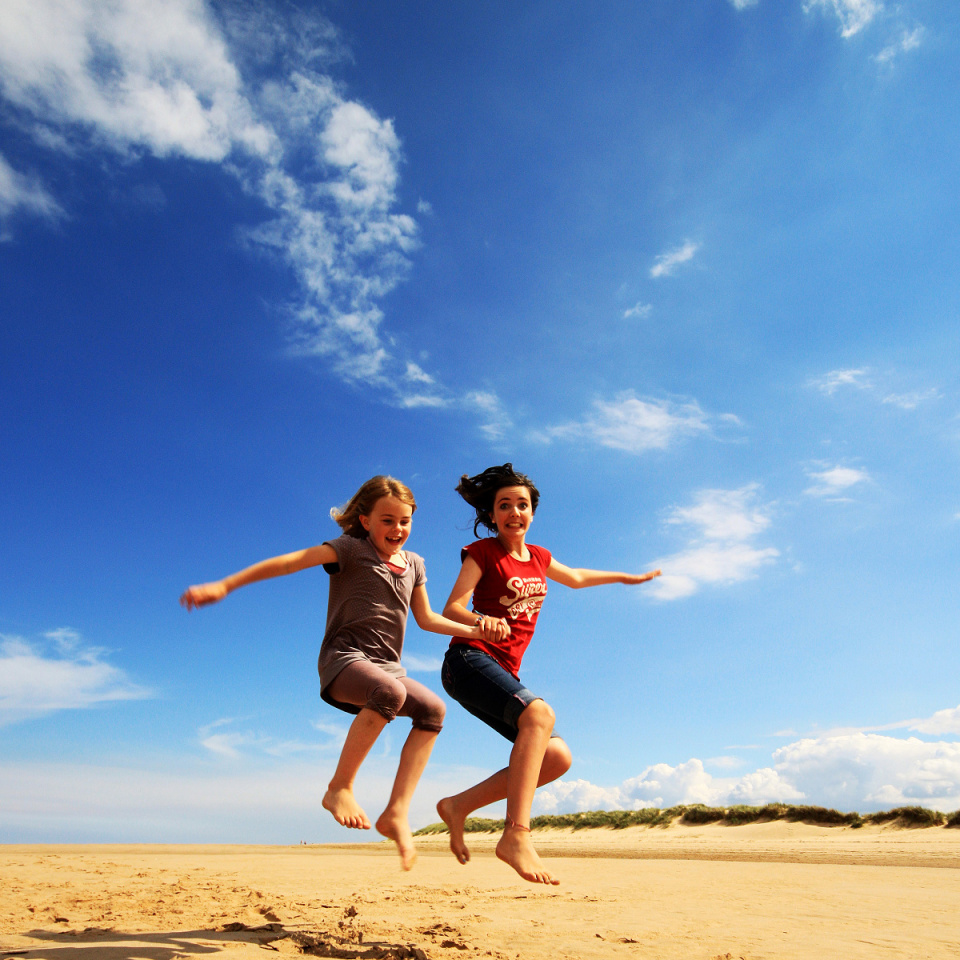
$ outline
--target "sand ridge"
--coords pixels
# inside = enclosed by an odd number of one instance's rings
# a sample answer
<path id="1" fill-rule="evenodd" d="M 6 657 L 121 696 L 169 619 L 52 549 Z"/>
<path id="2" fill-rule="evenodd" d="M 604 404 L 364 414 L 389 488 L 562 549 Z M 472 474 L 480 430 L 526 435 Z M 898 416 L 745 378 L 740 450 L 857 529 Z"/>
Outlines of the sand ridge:
<path id="1" fill-rule="evenodd" d="M 497 960 L 622 957 L 667 960 L 858 958 L 956 958 L 960 953 L 960 830 L 852 830 L 787 824 L 746 827 L 642 828 L 630 831 L 538 831 L 536 843 L 561 878 L 561 887 L 544 888 L 523 882 L 488 851 L 495 837 L 470 835 L 474 858 L 463 867 L 444 848 L 446 837 L 418 838 L 421 856 L 413 871 L 402 874 L 392 843 L 307 847 L 191 846 L 0 846 L 0 956 L 28 960 L 181 960 L 209 955 L 217 960 L 263 960 L 263 950 L 301 956 L 429 960 L 453 957 L 491 957 Z"/>

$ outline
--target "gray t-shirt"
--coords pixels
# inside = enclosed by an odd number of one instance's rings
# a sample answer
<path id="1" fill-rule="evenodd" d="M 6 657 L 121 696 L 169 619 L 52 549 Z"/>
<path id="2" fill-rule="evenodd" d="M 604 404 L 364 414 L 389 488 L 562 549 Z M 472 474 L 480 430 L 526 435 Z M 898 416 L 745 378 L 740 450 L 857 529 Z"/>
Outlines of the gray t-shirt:
<path id="1" fill-rule="evenodd" d="M 381 558 L 369 540 L 343 535 L 327 543 L 337 552 L 336 572 L 331 571 L 326 629 L 318 660 L 321 690 L 325 689 L 350 662 L 368 660 L 393 676 L 402 677 L 406 675 L 400 661 L 409 607 L 414 588 L 426 583 L 425 566 L 422 557 L 409 551 L 402 552 L 408 564 L 402 573 L 393 572 Z"/>

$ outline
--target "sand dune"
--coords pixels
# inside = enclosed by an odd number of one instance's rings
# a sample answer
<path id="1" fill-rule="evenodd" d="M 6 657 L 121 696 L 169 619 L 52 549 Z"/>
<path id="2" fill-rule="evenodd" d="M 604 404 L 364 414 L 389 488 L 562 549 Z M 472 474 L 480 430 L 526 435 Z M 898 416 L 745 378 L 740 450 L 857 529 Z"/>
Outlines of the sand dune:
<path id="1" fill-rule="evenodd" d="M 773 822 L 733 828 L 720 826 L 537 832 L 535 843 L 561 879 L 561 887 L 541 888 L 523 882 L 492 856 L 492 836 L 468 836 L 475 857 L 463 867 L 447 852 L 445 837 L 417 838 L 421 856 L 413 872 L 402 874 L 391 844 L 303 847 L 201 846 L 0 846 L 0 956 L 42 960 L 177 960 L 208 955 L 219 960 L 264 960 L 264 952 L 346 958 L 442 958 L 471 956 L 531 960 L 543 958 L 659 958 L 665 960 L 860 958 L 957 958 L 960 954 L 960 830 L 846 829 Z"/>

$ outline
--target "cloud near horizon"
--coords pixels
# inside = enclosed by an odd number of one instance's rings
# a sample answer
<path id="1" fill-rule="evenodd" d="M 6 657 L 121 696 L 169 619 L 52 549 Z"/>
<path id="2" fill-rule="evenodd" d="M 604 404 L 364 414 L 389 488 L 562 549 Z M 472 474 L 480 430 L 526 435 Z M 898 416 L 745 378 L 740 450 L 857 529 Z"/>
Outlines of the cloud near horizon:
<path id="1" fill-rule="evenodd" d="M 770 764 L 737 777 L 711 775 L 703 761 L 695 758 L 677 765 L 655 764 L 617 786 L 603 787 L 582 780 L 558 781 L 537 791 L 535 813 L 584 811 L 594 809 L 635 809 L 701 803 L 709 806 L 760 805 L 770 802 L 800 802 L 863 812 L 904 805 L 922 805 L 950 812 L 960 806 L 960 742 L 923 740 L 914 736 L 902 738 L 858 731 L 798 739 L 773 751 Z M 939 711 L 929 718 L 889 725 L 934 735 L 960 735 L 960 707 Z M 715 766 L 730 767 L 730 757 Z"/>
<path id="2" fill-rule="evenodd" d="M 227 754 L 185 759 L 172 769 L 166 761 L 140 757 L 125 766 L 0 761 L 0 777 L 19 787 L 6 798 L 0 842 L 257 842 L 262 843 L 331 842 L 348 836 L 318 809 L 335 761 L 335 752 L 303 759 L 292 753 L 267 753 L 259 749 L 246 751 L 238 759 Z M 920 805 L 949 812 L 960 807 L 960 742 L 885 735 L 856 731 L 798 738 L 772 751 L 769 762 L 736 776 L 710 773 L 748 764 L 739 758 L 691 759 L 680 764 L 653 763 L 618 785 L 606 786 L 583 780 L 560 780 L 539 789 L 534 800 L 534 814 L 668 806 L 699 803 L 711 806 L 796 802 L 864 813 L 904 805 Z M 430 764 L 414 798 L 410 822 L 415 828 L 437 821 L 433 802 L 489 775 L 491 771 L 476 767 Z M 357 797 L 367 809 L 380 809 L 391 789 L 396 763 L 395 753 L 388 751 L 367 758 Z M 931 736 L 960 736 L 960 706 L 935 712 L 931 717 L 888 725 Z M 225 719 L 204 729 L 208 734 L 234 723 Z M 502 815 L 499 804 L 477 815 Z"/>

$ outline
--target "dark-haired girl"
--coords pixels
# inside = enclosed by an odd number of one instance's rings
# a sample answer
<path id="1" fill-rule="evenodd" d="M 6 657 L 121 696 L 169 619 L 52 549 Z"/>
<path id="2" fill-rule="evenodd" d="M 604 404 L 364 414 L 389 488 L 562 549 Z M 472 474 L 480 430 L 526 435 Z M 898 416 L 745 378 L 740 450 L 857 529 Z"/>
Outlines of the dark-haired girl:
<path id="1" fill-rule="evenodd" d="M 490 468 L 473 478 L 463 475 L 456 491 L 476 510 L 475 534 L 482 525 L 496 535 L 478 540 L 462 550 L 462 568 L 443 612 L 450 620 L 481 627 L 482 638 L 454 638 L 443 662 L 442 683 L 451 697 L 514 744 L 508 766 L 479 783 L 438 803 L 437 811 L 449 829 L 451 850 L 462 864 L 470 859 L 464 839 L 464 821 L 474 811 L 506 797 L 507 807 L 504 830 L 495 853 L 528 881 L 551 884 L 560 882 L 542 864 L 530 837 L 530 813 L 536 787 L 560 778 L 569 768 L 573 758 L 565 742 L 553 733 L 555 714 L 548 704 L 525 687 L 518 678 L 522 657 L 532 638 L 549 579 L 575 589 L 612 583 L 639 584 L 660 575 L 660 570 L 639 574 L 571 568 L 559 563 L 546 549 L 525 542 L 540 495 L 530 479 L 507 464 Z M 466 607 L 473 597 L 473 612 Z"/>

